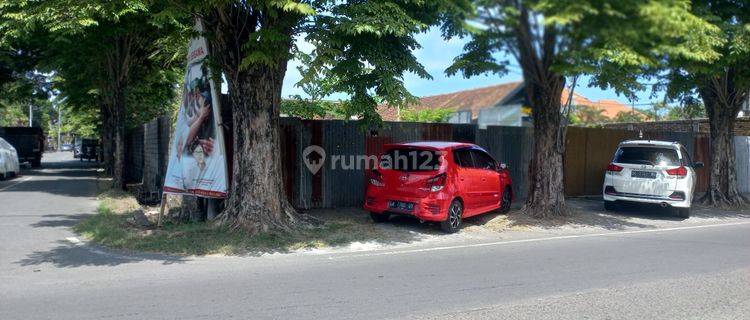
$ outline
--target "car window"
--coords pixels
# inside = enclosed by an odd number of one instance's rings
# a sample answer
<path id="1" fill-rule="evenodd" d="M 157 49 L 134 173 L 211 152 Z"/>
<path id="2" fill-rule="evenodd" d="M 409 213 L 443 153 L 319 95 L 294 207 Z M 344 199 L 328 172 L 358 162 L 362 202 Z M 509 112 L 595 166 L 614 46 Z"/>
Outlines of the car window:
<path id="1" fill-rule="evenodd" d="M 381 167 L 385 169 L 389 169 L 409 172 L 424 171 L 433 171 L 439 169 L 440 161 L 440 156 L 438 152 L 433 150 L 428 150 L 409 148 L 395 148 L 387 151 L 381 158 Z"/>
<path id="2" fill-rule="evenodd" d="M 459 149 L 453 151 L 453 155 L 456 163 L 461 167 L 467 168 L 471 168 L 475 167 L 473 158 L 472 157 L 469 149 Z"/>
<path id="3" fill-rule="evenodd" d="M 471 150 L 472 156 L 473 154 L 474 160 L 475 168 L 490 170 L 496 170 L 495 166 L 496 166 L 494 159 L 490 156 L 484 152 L 479 150 Z"/>
<path id="4" fill-rule="evenodd" d="M 615 163 L 634 164 L 641 164 L 659 166 L 679 166 L 680 164 L 679 158 L 676 150 L 669 148 L 649 147 L 636 146 L 632 147 L 621 147 L 616 153 L 614 160 Z"/>

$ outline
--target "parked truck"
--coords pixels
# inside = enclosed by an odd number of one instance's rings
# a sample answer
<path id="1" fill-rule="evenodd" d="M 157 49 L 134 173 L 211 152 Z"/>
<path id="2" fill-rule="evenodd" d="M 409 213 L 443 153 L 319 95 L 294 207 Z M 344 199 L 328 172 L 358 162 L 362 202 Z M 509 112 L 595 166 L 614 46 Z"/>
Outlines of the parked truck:
<path id="1" fill-rule="evenodd" d="M 2 127 L 0 130 L 0 136 L 12 145 L 17 150 L 19 162 L 26 162 L 30 163 L 32 167 L 41 167 L 41 161 L 44 150 L 44 144 L 45 138 L 42 128 L 38 127 Z"/>

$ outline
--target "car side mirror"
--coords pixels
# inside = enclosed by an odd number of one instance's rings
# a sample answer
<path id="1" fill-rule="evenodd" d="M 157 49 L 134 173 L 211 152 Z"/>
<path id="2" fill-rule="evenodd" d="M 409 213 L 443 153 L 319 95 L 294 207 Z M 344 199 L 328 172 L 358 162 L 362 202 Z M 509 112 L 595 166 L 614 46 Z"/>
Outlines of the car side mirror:
<path id="1" fill-rule="evenodd" d="M 499 172 L 500 171 L 507 170 L 508 168 L 507 164 L 503 163 L 499 163 L 497 167 Z"/>
<path id="2" fill-rule="evenodd" d="M 703 162 L 696 162 L 693 164 L 693 168 L 697 169 L 702 168 L 705 166 Z"/>

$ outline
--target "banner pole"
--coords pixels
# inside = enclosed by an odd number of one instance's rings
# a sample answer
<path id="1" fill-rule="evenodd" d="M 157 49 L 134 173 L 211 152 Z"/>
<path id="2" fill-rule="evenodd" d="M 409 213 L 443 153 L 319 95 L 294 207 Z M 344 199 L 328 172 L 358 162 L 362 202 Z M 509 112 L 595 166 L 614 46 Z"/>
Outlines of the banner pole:
<path id="1" fill-rule="evenodd" d="M 159 212 L 157 220 L 157 227 L 159 227 L 159 229 L 162 225 L 162 219 L 165 209 L 167 202 L 167 193 L 163 193 L 162 195 L 160 211 Z"/>

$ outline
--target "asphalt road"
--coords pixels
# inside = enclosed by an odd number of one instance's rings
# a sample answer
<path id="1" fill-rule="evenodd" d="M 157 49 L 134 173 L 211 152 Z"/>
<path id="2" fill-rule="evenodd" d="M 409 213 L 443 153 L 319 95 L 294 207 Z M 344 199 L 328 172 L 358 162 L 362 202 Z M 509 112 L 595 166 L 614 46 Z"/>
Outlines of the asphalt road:
<path id="1" fill-rule="evenodd" d="M 78 243 L 69 227 L 94 208 L 95 178 L 91 167 L 63 159 L 59 154 L 45 157 L 59 162 L 45 163 L 45 170 L 28 171 L 19 179 L 0 182 L 0 319 L 295 319 L 327 319 L 434 318 L 465 319 L 488 318 L 515 319 L 746 319 L 750 317 L 750 220 L 709 225 L 541 238 L 485 243 L 471 243 L 394 251 L 280 255 L 253 257 L 208 257 L 186 258 L 118 253 Z"/>

